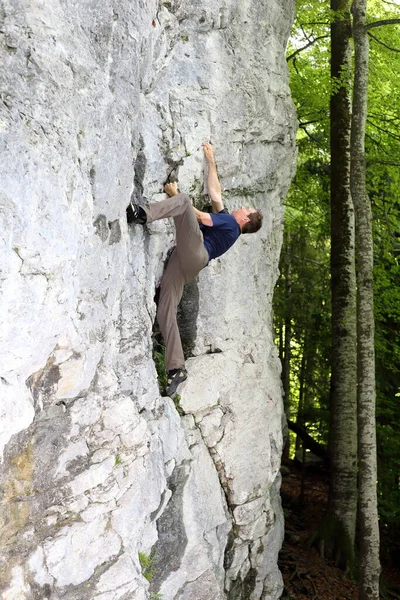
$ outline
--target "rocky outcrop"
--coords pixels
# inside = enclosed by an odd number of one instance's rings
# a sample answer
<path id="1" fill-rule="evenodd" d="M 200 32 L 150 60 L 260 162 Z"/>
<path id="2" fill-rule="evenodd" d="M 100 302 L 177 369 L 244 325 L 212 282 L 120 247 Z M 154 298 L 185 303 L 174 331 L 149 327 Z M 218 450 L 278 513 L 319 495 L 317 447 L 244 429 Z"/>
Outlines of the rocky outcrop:
<path id="1" fill-rule="evenodd" d="M 279 498 L 282 406 L 277 355 L 273 342 L 271 302 L 277 275 L 281 240 L 282 202 L 293 174 L 295 121 L 289 94 L 284 51 L 294 12 L 293 0 L 244 1 L 222 0 L 191 1 L 59 0 L 31 3 L 3 0 L 0 5 L 1 100 L 0 104 L 1 184 L 0 194 L 1 252 L 0 448 L 2 455 L 0 470 L 0 593 L 3 600 L 155 600 L 277 599 L 283 589 L 276 561 L 284 528 Z M 213 141 L 227 207 L 258 206 L 263 210 L 265 224 L 259 235 L 243 237 L 228 254 L 204 269 L 180 313 L 187 329 L 190 377 L 182 387 L 179 413 L 171 399 L 160 396 L 153 356 L 152 330 L 156 309 L 154 297 L 173 238 L 173 225 L 167 221 L 127 228 L 125 209 L 131 196 L 160 200 L 163 181 L 174 175 L 199 206 L 204 203 L 202 141 Z"/>

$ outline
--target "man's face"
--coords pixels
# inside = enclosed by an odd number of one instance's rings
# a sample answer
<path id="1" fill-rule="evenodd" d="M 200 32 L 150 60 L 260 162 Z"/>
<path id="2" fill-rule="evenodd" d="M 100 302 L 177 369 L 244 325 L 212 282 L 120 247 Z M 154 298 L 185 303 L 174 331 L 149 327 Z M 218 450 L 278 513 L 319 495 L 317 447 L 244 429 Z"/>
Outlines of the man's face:
<path id="1" fill-rule="evenodd" d="M 250 214 L 257 212 L 257 210 L 252 208 L 242 206 L 241 208 L 235 210 L 231 213 L 239 224 L 242 223 L 248 222 L 248 218 Z"/>

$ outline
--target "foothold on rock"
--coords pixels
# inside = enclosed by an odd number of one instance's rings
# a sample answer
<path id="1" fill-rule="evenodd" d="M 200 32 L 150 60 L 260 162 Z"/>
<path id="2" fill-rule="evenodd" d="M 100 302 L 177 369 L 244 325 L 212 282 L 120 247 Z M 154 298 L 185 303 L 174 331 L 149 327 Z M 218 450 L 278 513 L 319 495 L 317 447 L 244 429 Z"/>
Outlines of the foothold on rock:
<path id="1" fill-rule="evenodd" d="M 110 222 L 108 222 L 108 226 L 110 231 L 109 245 L 112 245 L 119 242 L 121 239 L 121 229 L 120 224 L 118 218 L 117 220 Z"/>
<path id="2" fill-rule="evenodd" d="M 100 237 L 103 242 L 107 240 L 109 235 L 109 229 L 107 219 L 104 215 L 99 215 L 94 222 L 93 225 L 95 229 L 95 233 Z"/>

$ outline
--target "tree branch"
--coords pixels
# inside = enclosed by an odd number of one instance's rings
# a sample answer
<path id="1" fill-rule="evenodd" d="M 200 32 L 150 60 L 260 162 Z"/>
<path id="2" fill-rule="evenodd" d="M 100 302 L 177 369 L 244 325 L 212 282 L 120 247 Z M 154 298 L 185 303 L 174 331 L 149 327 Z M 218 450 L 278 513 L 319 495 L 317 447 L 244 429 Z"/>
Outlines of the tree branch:
<path id="1" fill-rule="evenodd" d="M 369 31 L 367 30 L 377 27 L 394 24 L 400 24 L 400 19 L 385 19 L 387 20 L 382 20 L 370 23 L 369 23 L 365 26 L 365 30 Z"/>
<path id="2" fill-rule="evenodd" d="M 393 153 L 392 152 L 391 150 L 386 150 L 386 145 L 382 143 L 380 139 L 379 140 L 366 132 L 366 138 L 368 138 L 372 144 L 379 148 L 380 153 L 382 153 L 386 155 L 391 157 Z"/>
<path id="3" fill-rule="evenodd" d="M 399 53 L 400 53 L 400 49 L 398 49 L 391 47 L 377 38 L 377 37 L 370 33 L 368 33 L 369 36 L 381 45 L 392 51 Z"/>
<path id="4" fill-rule="evenodd" d="M 296 57 L 294 57 L 293 62 L 293 66 L 296 72 L 300 79 L 301 79 L 301 76 L 298 69 L 296 61 L 297 60 Z"/>
<path id="5" fill-rule="evenodd" d="M 311 25 L 323 25 L 328 27 L 330 26 L 330 22 L 328 21 L 321 22 L 317 21 L 315 22 L 308 22 L 300 24 L 300 27 Z"/>
<path id="6" fill-rule="evenodd" d="M 309 138 L 313 141 L 320 147 L 320 143 L 313 135 L 308 132 L 307 128 L 299 123 L 299 128 L 303 130 Z"/>
<path id="7" fill-rule="evenodd" d="M 369 119 L 367 119 L 367 122 L 378 130 L 384 133 L 390 137 L 398 141 L 400 141 L 400 136 L 397 135 L 379 126 L 375 123 Z"/>
<path id="8" fill-rule="evenodd" d="M 323 36 L 318 36 L 313 40 L 309 41 L 306 45 L 298 49 L 286 58 L 287 62 L 293 58 L 298 54 L 312 45 L 319 40 L 322 39 L 329 37 L 329 35 L 321 35 Z"/>
<path id="9" fill-rule="evenodd" d="M 376 117 L 380 119 L 381 121 L 389 123 L 394 123 L 398 121 L 400 121 L 400 116 L 388 117 L 384 116 L 380 113 L 370 112 L 370 117 Z"/>
<path id="10" fill-rule="evenodd" d="M 303 34 L 303 35 L 308 42 L 310 42 L 312 41 L 311 37 L 307 34 L 303 25 L 301 23 L 300 26 L 301 30 Z M 314 36 L 314 32 L 312 30 L 310 36 Z"/>
<path id="11" fill-rule="evenodd" d="M 321 458 L 327 462 L 329 457 L 328 452 L 326 447 L 320 444 L 312 438 L 305 429 L 305 428 L 293 421 L 288 420 L 288 428 L 301 437 L 305 448 L 307 448 L 313 452 L 317 456 Z"/>
<path id="12" fill-rule="evenodd" d="M 367 166 L 375 164 L 379 164 L 391 166 L 395 166 L 400 167 L 400 162 L 398 161 L 387 161 L 379 159 L 369 159 L 371 160 L 367 160 L 366 163 Z"/>
<path id="13" fill-rule="evenodd" d="M 299 118 L 299 127 L 304 127 L 310 124 L 321 123 L 321 121 L 320 119 L 305 121 L 307 122 L 302 122 Z"/>

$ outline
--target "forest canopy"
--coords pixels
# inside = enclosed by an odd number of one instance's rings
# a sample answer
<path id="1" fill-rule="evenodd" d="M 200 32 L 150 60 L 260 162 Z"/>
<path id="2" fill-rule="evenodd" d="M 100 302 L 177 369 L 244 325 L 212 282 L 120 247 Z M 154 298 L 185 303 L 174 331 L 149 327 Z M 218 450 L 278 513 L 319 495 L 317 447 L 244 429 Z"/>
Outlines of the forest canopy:
<path id="1" fill-rule="evenodd" d="M 351 18 L 349 9 L 332 10 L 330 3 L 298 0 L 296 18 L 287 52 L 292 94 L 298 114 L 298 167 L 286 203 L 285 227 L 279 279 L 274 302 L 276 332 L 283 369 L 282 375 L 287 417 L 330 452 L 332 368 L 336 353 L 332 349 L 331 251 L 331 194 L 338 184 L 336 175 L 332 179 L 331 142 L 331 98 L 339 90 L 346 90 L 349 98 L 354 94 L 354 51 L 348 64 L 340 70 L 339 76 L 331 76 L 331 23 Z M 365 137 L 365 163 L 366 185 L 372 212 L 376 379 L 376 411 L 378 472 L 378 503 L 383 560 L 394 560 L 400 551 L 400 425 L 397 417 L 400 398 L 400 76 L 400 2 L 393 0 L 369 0 L 367 8 L 367 30 L 369 43 L 369 67 L 368 108 Z M 291 431 L 286 453 L 292 457 L 302 448 L 304 437 Z M 350 32 L 350 45 L 353 51 L 354 41 Z"/>

